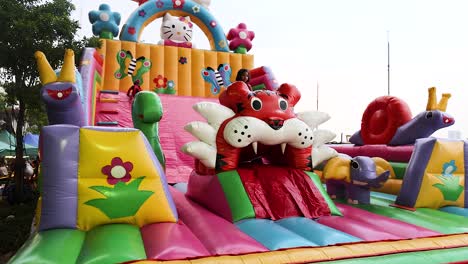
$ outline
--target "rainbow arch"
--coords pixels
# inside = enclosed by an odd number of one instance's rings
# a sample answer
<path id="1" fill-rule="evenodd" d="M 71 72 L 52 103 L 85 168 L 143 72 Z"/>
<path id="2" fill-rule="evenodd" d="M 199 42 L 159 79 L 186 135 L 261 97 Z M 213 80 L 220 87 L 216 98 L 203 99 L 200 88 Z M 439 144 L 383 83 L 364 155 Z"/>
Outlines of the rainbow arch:
<path id="1" fill-rule="evenodd" d="M 192 22 L 194 23 L 202 30 L 209 40 L 212 51 L 213 50 L 225 52 L 229 52 L 227 39 L 222 28 L 219 23 L 210 12 L 210 11 L 201 5 L 191 0 L 180 0 L 176 1 L 168 0 L 149 0 L 137 8 L 130 16 L 123 26 L 119 39 L 125 41 L 138 42 L 139 39 L 142 32 L 146 26 L 156 19 L 161 17 L 167 12 L 177 16 L 189 16 Z"/>

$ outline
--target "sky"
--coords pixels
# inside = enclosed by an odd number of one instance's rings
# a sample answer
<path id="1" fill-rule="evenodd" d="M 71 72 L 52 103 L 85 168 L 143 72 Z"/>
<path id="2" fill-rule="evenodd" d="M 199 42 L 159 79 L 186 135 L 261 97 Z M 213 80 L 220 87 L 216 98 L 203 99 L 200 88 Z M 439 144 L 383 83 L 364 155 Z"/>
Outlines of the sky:
<path id="1" fill-rule="evenodd" d="M 256 35 L 249 53 L 254 55 L 254 67 L 269 66 L 280 83 L 292 83 L 301 90 L 302 98 L 296 107 L 296 111 L 317 110 L 317 86 L 319 86 L 319 110 L 329 113 L 332 118 L 320 127 L 337 133 L 337 141 L 341 140 L 341 135 L 351 134 L 360 129 L 362 114 L 369 103 L 379 96 L 387 95 L 388 52 L 386 43 L 390 42 L 390 94 L 405 100 L 414 116 L 426 109 L 428 87 L 436 86 L 439 99 L 442 93 L 452 93 L 447 110 L 456 120 L 454 125 L 436 132 L 436 136 L 447 137 L 450 131 L 457 131 L 462 138 L 468 137 L 468 15 L 468 1 L 464 0 L 352 0 L 297 0 L 293 1 L 267 0 L 211 0 L 210 10 L 226 32 L 243 21 Z M 88 20 L 88 11 L 97 10 L 101 3 L 110 4 L 112 10 L 122 15 L 121 27 L 139 4 L 128 0 L 72 0 L 77 8 L 73 15 L 81 24 L 80 35 L 92 36 L 91 25 Z M 141 40 L 147 43 L 157 43 L 160 38 L 159 33 L 160 21 L 156 21 L 145 28 Z M 193 41 L 197 48 L 209 49 L 208 38 L 199 30 L 194 30 Z"/>

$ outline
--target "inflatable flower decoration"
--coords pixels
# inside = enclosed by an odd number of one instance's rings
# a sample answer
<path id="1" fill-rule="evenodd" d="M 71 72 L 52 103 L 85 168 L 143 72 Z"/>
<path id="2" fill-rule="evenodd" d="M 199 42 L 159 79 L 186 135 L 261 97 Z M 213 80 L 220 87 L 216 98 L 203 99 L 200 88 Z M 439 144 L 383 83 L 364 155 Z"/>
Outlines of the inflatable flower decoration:
<path id="1" fill-rule="evenodd" d="M 112 12 L 109 5 L 105 4 L 101 4 L 99 7 L 99 10 L 90 11 L 88 14 L 89 20 L 92 24 L 92 28 L 93 34 L 101 38 L 108 39 L 112 39 L 118 35 L 119 31 L 119 26 L 121 17 L 118 12 Z"/>
<path id="2" fill-rule="evenodd" d="M 229 46 L 230 50 L 234 51 L 236 53 L 244 54 L 252 48 L 252 43 L 250 42 L 254 39 L 255 35 L 253 31 L 251 31 L 247 30 L 247 28 L 246 24 L 242 23 L 240 23 L 236 28 L 232 28 L 228 33 L 227 38 L 230 41 Z"/>

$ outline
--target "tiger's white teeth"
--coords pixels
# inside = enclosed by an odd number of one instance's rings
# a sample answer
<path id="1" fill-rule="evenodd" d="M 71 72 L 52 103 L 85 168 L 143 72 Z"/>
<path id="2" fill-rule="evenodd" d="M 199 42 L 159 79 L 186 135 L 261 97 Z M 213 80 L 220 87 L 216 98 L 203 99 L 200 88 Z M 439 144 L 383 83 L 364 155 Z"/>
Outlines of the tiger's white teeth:
<path id="1" fill-rule="evenodd" d="M 282 143 L 281 146 L 282 154 L 286 153 L 285 152 L 286 147 L 287 143 Z"/>
<path id="2" fill-rule="evenodd" d="M 254 153 L 257 154 L 257 152 L 258 142 L 252 142 L 252 145 L 251 143 Z"/>

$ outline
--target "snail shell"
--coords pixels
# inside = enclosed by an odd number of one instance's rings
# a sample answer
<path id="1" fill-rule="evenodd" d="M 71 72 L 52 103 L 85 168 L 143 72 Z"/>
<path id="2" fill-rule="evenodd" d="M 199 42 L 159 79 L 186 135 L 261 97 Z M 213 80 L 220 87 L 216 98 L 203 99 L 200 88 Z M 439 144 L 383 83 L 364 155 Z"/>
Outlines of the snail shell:
<path id="1" fill-rule="evenodd" d="M 393 96 L 382 96 L 371 102 L 366 109 L 363 115 L 361 123 L 361 135 L 362 139 L 365 144 L 388 144 L 394 136 L 398 128 L 411 120 L 412 116 L 409 106 L 402 100 Z"/>

